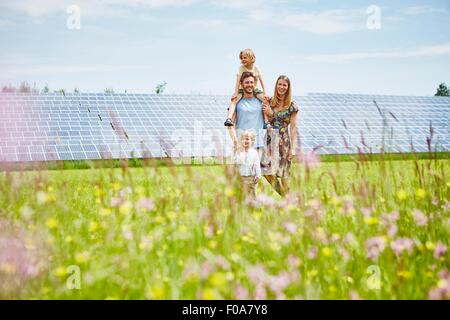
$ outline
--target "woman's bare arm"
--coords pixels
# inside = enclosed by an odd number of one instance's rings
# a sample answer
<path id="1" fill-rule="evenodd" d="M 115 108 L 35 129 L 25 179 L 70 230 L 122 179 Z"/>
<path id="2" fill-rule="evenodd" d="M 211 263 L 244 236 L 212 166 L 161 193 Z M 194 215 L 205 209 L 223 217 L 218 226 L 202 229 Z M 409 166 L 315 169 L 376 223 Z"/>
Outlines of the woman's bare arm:
<path id="1" fill-rule="evenodd" d="M 291 155 L 295 157 L 297 145 L 297 116 L 298 112 L 292 112 L 290 116 L 290 129 Z"/>

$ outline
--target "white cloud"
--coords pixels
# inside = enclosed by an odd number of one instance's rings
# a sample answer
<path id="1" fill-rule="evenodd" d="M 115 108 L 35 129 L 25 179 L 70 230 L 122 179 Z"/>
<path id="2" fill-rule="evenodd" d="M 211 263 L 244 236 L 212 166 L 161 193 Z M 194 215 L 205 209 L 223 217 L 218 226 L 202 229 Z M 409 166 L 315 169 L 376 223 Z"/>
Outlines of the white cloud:
<path id="1" fill-rule="evenodd" d="M 306 13 L 302 13 L 286 15 L 284 19 L 280 19 L 280 24 L 286 26 L 295 28 L 304 31 L 319 34 L 328 34 L 348 32 L 364 29 L 366 26 L 365 21 L 366 17 L 365 12 L 356 10 L 329 10 L 329 11 Z"/>
<path id="2" fill-rule="evenodd" d="M 12 21 L 3 19 L 0 19 L 0 28 L 7 27 L 9 27 L 13 25 L 14 23 Z"/>
<path id="3" fill-rule="evenodd" d="M 438 8 L 427 6 L 410 6 L 412 7 L 408 7 L 402 10 L 402 13 L 406 15 L 419 15 L 424 14 L 441 13 L 445 13 L 447 9 L 443 8 Z"/>
<path id="4" fill-rule="evenodd" d="M 221 7 L 235 9 L 244 9 L 257 8 L 261 6 L 266 1 L 256 0 L 212 0 L 211 3 L 212 4 L 216 6 Z"/>
<path id="5" fill-rule="evenodd" d="M 62 64 L 46 64 L 26 65 L 20 64 L 22 65 L 5 65 L 1 67 L 2 69 L 3 76 L 11 77 L 30 76 L 39 76 L 43 75 L 56 74 L 60 75 L 64 74 L 85 73 L 90 73 L 126 71 L 145 70 L 150 69 L 150 66 L 140 65 L 128 65 L 98 64 L 82 64 L 78 65 Z"/>
<path id="6" fill-rule="evenodd" d="M 203 28 L 207 29 L 209 28 L 213 28 L 222 27 L 226 25 L 226 23 L 224 20 L 216 19 L 194 19 L 186 21 L 185 25 L 186 27 Z"/>
<path id="7" fill-rule="evenodd" d="M 293 13 L 290 11 L 282 12 L 278 12 L 274 10 L 262 9 L 249 10 L 248 18 L 253 21 L 259 23 L 263 22 L 293 28 L 297 30 L 318 34 L 328 34 L 348 32 L 365 29 L 366 25 L 365 21 L 367 16 L 364 10 L 332 10 L 313 12 L 301 12 Z"/>
<path id="8" fill-rule="evenodd" d="M 338 54 L 325 54 L 311 55 L 299 57 L 294 57 L 297 61 L 301 60 L 313 62 L 318 62 L 335 63 L 358 60 L 375 59 L 399 59 L 421 57 L 431 57 L 450 54 L 450 43 L 432 46 L 426 46 L 411 50 L 384 51 L 382 52 L 361 52 Z"/>
<path id="9" fill-rule="evenodd" d="M 1 1 L 0 6 L 11 10 L 23 13 L 35 18 L 58 13 L 65 14 L 67 7 L 74 4 L 79 6 L 83 15 L 90 16 L 115 15 L 120 15 L 126 9 L 131 9 L 142 8 L 147 9 L 151 8 L 172 7 L 181 7 L 193 5 L 201 1 L 202 0 L 99 0 L 95 1 L 87 0 L 78 0 L 75 2 L 72 0 L 16 0 L 14 1 Z"/>

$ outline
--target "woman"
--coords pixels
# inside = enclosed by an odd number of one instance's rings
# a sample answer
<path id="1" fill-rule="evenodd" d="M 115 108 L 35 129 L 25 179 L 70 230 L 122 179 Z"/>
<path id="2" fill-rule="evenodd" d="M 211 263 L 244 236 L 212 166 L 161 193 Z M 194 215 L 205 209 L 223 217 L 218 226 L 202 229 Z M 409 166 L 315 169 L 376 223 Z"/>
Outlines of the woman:
<path id="1" fill-rule="evenodd" d="M 269 119 L 272 128 L 268 130 L 268 136 L 267 143 L 268 153 L 272 150 L 276 153 L 278 148 L 278 156 L 272 157 L 272 160 L 278 161 L 276 171 L 264 176 L 267 180 L 281 196 L 286 195 L 289 191 L 291 161 L 295 157 L 297 130 L 297 122 L 298 104 L 292 100 L 292 93 L 290 79 L 286 76 L 282 75 L 277 78 L 275 89 L 274 96 L 263 104 L 263 110 Z M 273 139 L 279 140 L 278 147 L 273 150 L 272 143 Z M 276 165 L 272 162 L 271 166 Z"/>

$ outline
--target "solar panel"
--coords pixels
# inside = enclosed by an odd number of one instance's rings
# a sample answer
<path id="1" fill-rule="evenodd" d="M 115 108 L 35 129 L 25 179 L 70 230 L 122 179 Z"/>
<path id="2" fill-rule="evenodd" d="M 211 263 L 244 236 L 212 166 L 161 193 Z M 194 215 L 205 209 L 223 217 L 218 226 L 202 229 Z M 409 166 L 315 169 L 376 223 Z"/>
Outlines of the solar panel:
<path id="1" fill-rule="evenodd" d="M 156 157 L 218 157 L 231 155 L 231 141 L 223 124 L 229 97 L 212 95 L 99 94 L 84 93 L 80 94 L 40 94 L 0 93 L 0 162 L 102 159 Z M 313 149 L 322 154 L 369 152 L 377 153 L 383 150 L 389 152 L 404 152 L 450 151 L 450 131 L 449 127 L 450 97 L 423 97 L 315 93 L 293 98 L 301 105 L 298 120 L 298 139 L 304 151 Z"/>

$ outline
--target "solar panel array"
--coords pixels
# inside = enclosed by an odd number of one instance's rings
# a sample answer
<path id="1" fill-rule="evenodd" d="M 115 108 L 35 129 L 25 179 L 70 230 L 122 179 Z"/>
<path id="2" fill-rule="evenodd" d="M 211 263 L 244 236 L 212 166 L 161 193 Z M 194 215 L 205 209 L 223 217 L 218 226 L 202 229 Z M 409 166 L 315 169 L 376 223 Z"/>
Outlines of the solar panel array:
<path id="1" fill-rule="evenodd" d="M 231 141 L 223 125 L 229 96 L 197 95 L 105 94 L 40 94 L 0 93 L 0 162 L 102 159 L 157 157 L 217 157 L 231 155 Z M 304 150 L 314 149 L 319 153 L 333 154 L 337 153 L 376 152 L 383 150 L 391 152 L 409 152 L 413 149 L 417 152 L 425 152 L 429 150 L 450 151 L 449 119 L 450 115 L 450 97 L 423 97 L 334 94 L 317 94 L 295 97 L 301 107 L 298 119 L 299 142 Z"/>

